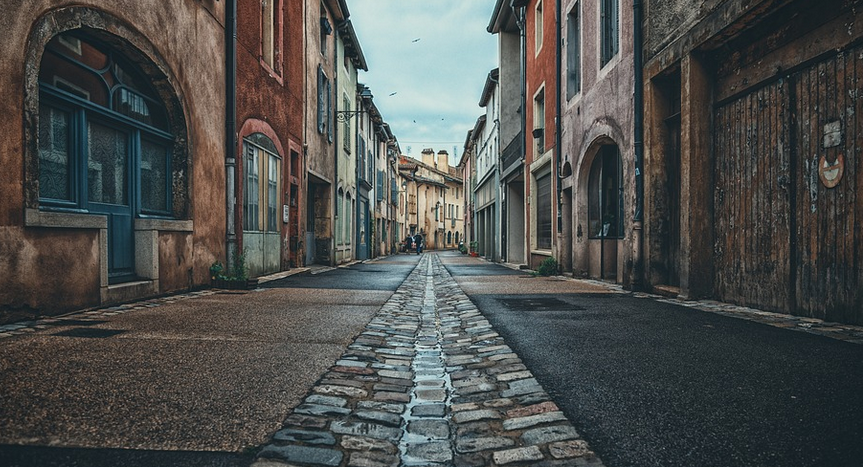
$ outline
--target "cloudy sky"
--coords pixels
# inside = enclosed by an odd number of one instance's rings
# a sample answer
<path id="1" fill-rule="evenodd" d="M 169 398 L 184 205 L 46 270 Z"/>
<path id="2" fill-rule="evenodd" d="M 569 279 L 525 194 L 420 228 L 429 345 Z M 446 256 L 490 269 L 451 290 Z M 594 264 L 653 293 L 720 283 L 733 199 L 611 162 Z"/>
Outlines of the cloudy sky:
<path id="1" fill-rule="evenodd" d="M 495 0 L 347 0 L 350 16 L 368 64 L 369 72 L 360 72 L 360 81 L 370 87 L 376 104 L 398 140 L 403 153 L 419 158 L 423 148 L 432 147 L 436 152 L 443 149 L 450 153 L 451 164 L 458 163 L 453 158 L 453 146 L 460 158 L 466 136 L 484 110 L 478 104 L 488 72 L 497 66 L 497 38 L 486 31 Z"/>

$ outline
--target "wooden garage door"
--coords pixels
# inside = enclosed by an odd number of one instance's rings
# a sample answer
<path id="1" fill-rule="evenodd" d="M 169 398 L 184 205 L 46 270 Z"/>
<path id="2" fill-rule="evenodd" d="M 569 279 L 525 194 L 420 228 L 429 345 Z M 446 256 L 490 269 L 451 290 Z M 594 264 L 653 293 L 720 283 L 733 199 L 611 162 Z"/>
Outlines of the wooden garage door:
<path id="1" fill-rule="evenodd" d="M 715 166 L 716 182 L 714 203 L 716 290 L 720 299 L 742 304 L 777 309 L 785 308 L 789 302 L 791 202 L 788 186 L 791 176 L 788 84 L 784 79 L 717 108 L 715 115 Z"/>
<path id="2" fill-rule="evenodd" d="M 798 310 L 801 314 L 843 322 L 863 322 L 863 211 L 861 159 L 863 144 L 863 92 L 861 80 L 863 76 L 863 48 L 859 47 L 825 60 L 794 75 L 795 123 L 796 188 L 794 255 L 795 268 L 794 289 Z M 842 175 L 835 187 L 829 187 L 838 177 L 837 165 L 828 168 L 822 176 L 820 166 L 838 162 L 842 167 Z"/>
<path id="3" fill-rule="evenodd" d="M 863 184 L 860 159 L 863 142 L 860 94 L 863 75 L 863 47 L 837 54 L 715 108 L 715 165 L 716 183 L 714 201 L 716 291 L 719 299 L 763 308 L 846 322 L 863 322 L 863 197 L 858 190 Z M 844 172 L 835 187 L 838 170 L 836 160 Z"/>

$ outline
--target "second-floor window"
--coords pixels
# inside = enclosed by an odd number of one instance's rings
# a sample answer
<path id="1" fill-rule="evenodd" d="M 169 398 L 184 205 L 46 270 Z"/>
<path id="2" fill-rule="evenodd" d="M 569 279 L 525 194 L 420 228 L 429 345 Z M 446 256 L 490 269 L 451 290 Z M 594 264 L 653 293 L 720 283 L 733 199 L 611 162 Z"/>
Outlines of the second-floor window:
<path id="1" fill-rule="evenodd" d="M 543 6 L 541 0 L 536 5 L 534 26 L 535 24 L 535 52 L 538 53 L 542 47 L 543 39 Z"/>
<path id="2" fill-rule="evenodd" d="M 580 36 L 581 30 L 580 26 L 579 3 L 577 1 L 568 15 L 567 28 L 567 42 L 566 46 L 567 68 L 567 99 L 572 99 L 580 90 L 580 73 L 581 49 Z"/>
<path id="3" fill-rule="evenodd" d="M 346 152 L 351 153 L 351 118 L 344 118 L 344 126 L 343 145 Z M 350 99 L 347 95 L 343 95 L 343 110 L 348 111 L 352 111 Z"/>
<path id="4" fill-rule="evenodd" d="M 534 113 L 533 117 L 534 129 L 534 138 L 537 155 L 541 155 L 545 150 L 545 140 L 544 136 L 545 124 L 545 112 L 544 89 L 538 93 L 534 99 Z"/>
<path id="5" fill-rule="evenodd" d="M 281 0 L 261 0 L 261 6 L 262 10 L 261 39 L 262 43 L 261 58 L 264 63 L 272 69 L 276 71 L 280 53 L 279 47 L 280 43 L 281 30 L 280 26 L 281 20 Z"/>
<path id="6" fill-rule="evenodd" d="M 619 51 L 619 0 L 600 0 L 601 16 L 601 23 L 600 27 L 601 41 L 601 65 L 603 66 L 609 62 Z"/>

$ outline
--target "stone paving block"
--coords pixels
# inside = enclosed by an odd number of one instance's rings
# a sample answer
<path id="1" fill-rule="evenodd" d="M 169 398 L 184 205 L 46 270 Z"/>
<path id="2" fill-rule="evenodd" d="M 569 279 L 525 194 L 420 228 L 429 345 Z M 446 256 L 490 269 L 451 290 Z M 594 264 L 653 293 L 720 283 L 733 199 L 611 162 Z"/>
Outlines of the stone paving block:
<path id="1" fill-rule="evenodd" d="M 404 404 L 365 400 L 357 402 L 356 409 L 383 411 L 401 415 L 405 408 Z"/>
<path id="2" fill-rule="evenodd" d="M 402 418 L 400 415 L 392 413 L 380 411 L 362 410 L 358 410 L 353 413 L 353 415 L 360 419 L 368 421 L 375 422 L 390 426 L 397 427 L 401 426 Z"/>
<path id="3" fill-rule="evenodd" d="M 390 454 L 394 454 L 398 452 L 398 449 L 396 445 L 386 440 L 372 438 L 359 436 L 346 435 L 342 437 L 340 445 L 344 448 L 349 450 L 366 451 L 378 451 Z"/>
<path id="4" fill-rule="evenodd" d="M 458 393 L 464 395 L 469 395 L 473 394 L 484 393 L 494 391 L 497 389 L 497 385 L 489 383 L 480 383 L 478 384 L 458 389 Z"/>
<path id="5" fill-rule="evenodd" d="M 417 389 L 414 394 L 419 401 L 445 402 L 447 395 L 446 389 Z"/>
<path id="6" fill-rule="evenodd" d="M 452 449 L 449 442 L 443 441 L 434 441 L 432 442 L 409 445 L 406 452 L 407 456 L 413 458 L 418 462 L 448 462 L 452 460 L 453 454 Z"/>
<path id="7" fill-rule="evenodd" d="M 506 430 L 518 430 L 534 426 L 541 424 L 567 420 L 564 414 L 558 410 L 554 412 L 542 413 L 536 415 L 532 415 L 521 417 L 507 419 L 503 421 L 503 428 Z"/>
<path id="8" fill-rule="evenodd" d="M 483 451 L 513 446 L 515 443 L 511 438 L 503 437 L 484 437 L 480 438 L 476 438 L 458 439 L 456 442 L 456 450 L 460 453 L 466 453 Z"/>
<path id="9" fill-rule="evenodd" d="M 334 467 L 339 466 L 343 458 L 343 453 L 338 450 L 294 445 L 286 446 L 280 446 L 268 445 L 261 450 L 258 457 L 273 459 L 281 459 L 290 462 L 294 462 L 322 466 Z"/>
<path id="10" fill-rule="evenodd" d="M 399 464 L 399 460 L 398 456 L 390 455 L 377 452 L 355 452 L 350 454 L 348 465 L 348 467 L 397 467 Z"/>
<path id="11" fill-rule="evenodd" d="M 351 411 L 348 409 L 339 407 L 311 404 L 302 404 L 294 409 L 294 413 L 317 416 L 337 416 L 348 415 Z"/>
<path id="12" fill-rule="evenodd" d="M 496 464 L 503 465 L 515 462 L 525 462 L 542 460 L 544 457 L 542 453 L 537 446 L 530 446 L 526 447 L 516 448 L 502 451 L 498 451 L 493 454 L 493 459 Z"/>
<path id="13" fill-rule="evenodd" d="M 387 384 L 397 386 L 401 386 L 409 388 L 413 386 L 413 381 L 409 380 L 389 378 L 380 378 L 380 382 L 383 384 Z"/>
<path id="14" fill-rule="evenodd" d="M 445 381 L 441 379 L 436 379 L 434 380 L 426 380 L 416 381 L 416 386 L 423 388 L 443 388 L 445 385 Z"/>
<path id="15" fill-rule="evenodd" d="M 387 427 L 371 423 L 359 422 L 335 421 L 330 424 L 330 428 L 333 433 L 347 435 L 360 436 L 395 441 L 399 439 L 401 435 L 401 430 L 397 428 Z"/>
<path id="16" fill-rule="evenodd" d="M 307 396 L 304 402 L 308 404 L 323 405 L 331 406 L 336 407 L 345 407 L 347 404 L 347 400 L 343 398 L 339 397 L 330 396 L 326 396 L 318 394 L 313 394 L 308 396 Z"/>
<path id="17" fill-rule="evenodd" d="M 373 399 L 377 401 L 392 402 L 406 403 L 410 401 L 410 396 L 406 394 L 393 392 L 382 391 L 374 393 Z"/>
<path id="18" fill-rule="evenodd" d="M 378 392 L 386 391 L 387 392 L 408 392 L 410 388 L 407 386 L 396 385 L 380 383 L 373 386 L 373 391 Z"/>
<path id="19" fill-rule="evenodd" d="M 370 368 L 365 368 L 349 366 L 335 366 L 330 369 L 330 371 L 335 372 L 348 374 L 365 375 L 371 375 L 376 374 L 374 370 Z"/>
<path id="20" fill-rule="evenodd" d="M 430 439 L 447 439 L 450 433 L 449 424 L 446 420 L 437 420 L 430 419 L 426 420 L 414 420 L 409 423 L 407 429 L 408 433 L 424 437 Z"/>
<path id="21" fill-rule="evenodd" d="M 496 376 L 496 379 L 501 382 L 507 382 L 517 380 L 525 379 L 534 377 L 530 371 L 515 371 L 517 372 L 506 373 L 500 374 Z"/>
<path id="22" fill-rule="evenodd" d="M 355 360 L 347 359 L 343 359 L 337 361 L 335 365 L 337 366 L 354 367 L 366 368 L 368 365 L 368 363 Z"/>
<path id="23" fill-rule="evenodd" d="M 450 409 L 453 413 L 457 412 L 473 410 L 478 410 L 481 408 L 479 404 L 471 402 L 467 403 L 459 403 L 451 405 Z"/>
<path id="24" fill-rule="evenodd" d="M 499 411 L 490 409 L 482 409 L 478 410 L 474 410 L 455 413 L 452 417 L 452 420 L 458 424 L 482 420 L 496 419 L 500 419 L 501 415 Z"/>
<path id="25" fill-rule="evenodd" d="M 323 431 L 313 431 L 294 429 L 284 429 L 275 433 L 273 437 L 274 441 L 287 442 L 302 442 L 311 444 L 334 445 L 336 441 L 334 437 L 331 433 Z"/>
<path id="26" fill-rule="evenodd" d="M 559 411 L 559 409 L 554 402 L 549 401 L 545 402 L 510 410 L 505 413 L 508 418 L 514 418 L 550 412 Z"/>
<path id="27" fill-rule="evenodd" d="M 524 432 L 521 436 L 522 441 L 528 445 L 536 445 L 579 438 L 579 434 L 571 425 L 557 425 L 547 427 L 535 428 Z"/>
<path id="28" fill-rule="evenodd" d="M 407 371 L 380 370 L 379 370 L 378 373 L 379 376 L 384 377 L 397 379 L 412 380 L 414 375 L 411 372 Z"/>
<path id="29" fill-rule="evenodd" d="M 500 398 L 496 399 L 492 399 L 481 402 L 483 407 L 492 408 L 501 408 L 510 406 L 514 404 L 514 400 L 507 398 Z"/>
<path id="30" fill-rule="evenodd" d="M 544 392 L 543 388 L 538 385 L 533 385 L 531 386 L 520 386 L 516 388 L 513 388 L 502 391 L 500 395 L 505 398 L 517 396 L 530 394 L 540 392 Z"/>
<path id="31" fill-rule="evenodd" d="M 325 428 L 328 423 L 326 419 L 294 413 L 286 418 L 284 422 L 284 426 L 295 426 L 305 428 L 310 428 L 321 429 Z"/>
<path id="32" fill-rule="evenodd" d="M 345 396 L 355 398 L 365 398 L 368 394 L 366 390 L 358 388 L 340 385 L 325 384 L 325 385 L 316 386 L 311 389 L 315 392 L 326 395 L 332 395 Z"/>
<path id="33" fill-rule="evenodd" d="M 422 404 L 414 406 L 411 410 L 411 415 L 414 417 L 444 417 L 446 412 L 446 405 L 441 403 L 442 404 Z"/>
<path id="34" fill-rule="evenodd" d="M 593 454 L 585 440 L 570 440 L 568 441 L 556 442 L 548 445 L 548 449 L 551 456 L 558 459 L 581 457 Z"/>

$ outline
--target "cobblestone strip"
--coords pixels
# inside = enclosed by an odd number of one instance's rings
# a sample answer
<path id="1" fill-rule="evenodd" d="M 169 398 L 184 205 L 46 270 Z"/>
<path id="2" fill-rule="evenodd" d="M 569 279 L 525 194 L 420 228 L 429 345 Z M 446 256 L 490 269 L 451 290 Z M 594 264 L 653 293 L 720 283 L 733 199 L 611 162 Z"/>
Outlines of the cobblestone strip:
<path id="1" fill-rule="evenodd" d="M 36 320 L 0 325 L 0 339 L 19 335 L 28 334 L 58 326 L 63 326 L 84 321 L 95 321 L 137 310 L 157 307 L 173 302 L 207 296 L 221 292 L 217 290 L 202 290 L 199 291 L 177 294 L 125 304 L 82 311 L 58 317 L 43 318 Z"/>
<path id="2" fill-rule="evenodd" d="M 599 466 L 603 465 L 523 364 L 459 288 L 434 254 L 427 254 L 336 363 L 327 371 L 261 452 L 255 467 L 294 465 L 366 467 L 396 467 L 526 465 L 558 466 L 583 465 Z"/>

